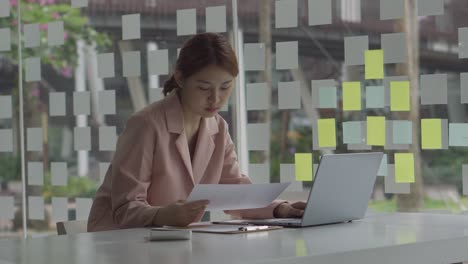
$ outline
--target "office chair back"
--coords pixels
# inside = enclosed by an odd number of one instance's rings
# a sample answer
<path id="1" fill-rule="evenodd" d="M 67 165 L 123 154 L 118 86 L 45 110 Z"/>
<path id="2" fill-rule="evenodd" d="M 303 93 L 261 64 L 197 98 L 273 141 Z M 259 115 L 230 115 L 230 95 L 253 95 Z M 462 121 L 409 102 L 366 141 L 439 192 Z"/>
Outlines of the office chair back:
<path id="1" fill-rule="evenodd" d="M 76 221 L 58 222 L 56 224 L 58 236 L 59 235 L 75 234 L 82 233 L 86 233 L 87 231 L 87 220 L 74 220 Z"/>

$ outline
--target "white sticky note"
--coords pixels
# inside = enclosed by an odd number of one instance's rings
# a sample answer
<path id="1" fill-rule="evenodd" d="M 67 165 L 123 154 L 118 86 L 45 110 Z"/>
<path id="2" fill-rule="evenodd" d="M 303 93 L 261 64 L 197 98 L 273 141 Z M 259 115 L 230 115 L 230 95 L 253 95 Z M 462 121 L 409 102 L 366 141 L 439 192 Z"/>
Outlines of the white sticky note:
<path id="1" fill-rule="evenodd" d="M 268 95 L 269 89 L 268 91 L 267 83 L 249 83 L 247 84 L 246 85 L 246 94 L 247 98 L 246 103 L 247 110 L 267 110 L 269 106 L 268 103 Z"/>
<path id="2" fill-rule="evenodd" d="M 281 109 L 300 109 L 301 107 L 301 91 L 300 82 L 296 81 L 292 82 L 279 82 L 278 85 L 278 108 Z"/>
<path id="3" fill-rule="evenodd" d="M 402 18 L 404 15 L 404 1 L 406 0 L 380 0 L 380 19 L 382 20 L 395 19 Z"/>
<path id="4" fill-rule="evenodd" d="M 298 60 L 298 42 L 296 41 L 290 41 L 288 42 L 277 42 L 276 45 L 276 69 L 280 70 L 287 69 L 296 69 L 299 67 Z"/>
<path id="5" fill-rule="evenodd" d="M 298 1 L 296 0 L 276 0 L 275 3 L 275 27 L 278 28 L 288 28 L 297 27 L 298 25 Z"/>
<path id="6" fill-rule="evenodd" d="M 418 0 L 417 3 L 417 14 L 420 16 L 426 16 L 443 15 L 444 11 L 444 0 Z"/>
<path id="7" fill-rule="evenodd" d="M 269 163 L 266 163 L 262 164 L 249 164 L 249 178 L 251 179 L 252 183 L 270 183 L 270 165 Z"/>
<path id="8" fill-rule="evenodd" d="M 68 199 L 63 197 L 52 197 L 52 220 L 55 222 L 59 222 L 68 221 Z"/>
<path id="9" fill-rule="evenodd" d="M 0 129 L 0 152 L 12 152 L 13 150 L 13 134 L 12 129 Z"/>
<path id="10" fill-rule="evenodd" d="M 140 14 L 130 14 L 126 15 L 122 15 L 122 40 L 126 40 L 139 39 L 141 38 L 141 35 L 140 30 L 141 32 L 140 23 L 140 18 L 141 18 Z"/>
<path id="11" fill-rule="evenodd" d="M 176 17 L 177 15 L 177 36 L 189 35 L 193 35 L 196 34 L 196 9 L 194 8 L 192 9 L 187 9 L 177 10 Z"/>
<path id="12" fill-rule="evenodd" d="M 150 103 L 162 100 L 164 98 L 163 89 L 164 88 L 151 88 L 150 87 L 149 92 Z"/>
<path id="13" fill-rule="evenodd" d="M 52 162 L 51 165 L 51 182 L 53 186 L 66 186 L 68 183 L 68 172 L 67 163 L 65 162 Z"/>
<path id="14" fill-rule="evenodd" d="M 450 123 L 449 126 L 449 146 L 466 147 L 468 147 L 468 124 L 464 123 Z"/>
<path id="15" fill-rule="evenodd" d="M 264 124 L 247 124 L 248 145 L 248 149 L 251 150 L 266 150 L 270 147 L 270 143 L 268 141 L 268 137 L 264 136 L 268 133 L 268 125 Z"/>
<path id="16" fill-rule="evenodd" d="M 44 171 L 43 164 L 42 162 L 28 162 L 27 167 L 28 185 L 34 186 L 41 186 L 44 184 L 44 180 L 43 171 Z"/>
<path id="17" fill-rule="evenodd" d="M 98 92 L 98 113 L 105 115 L 112 115 L 116 114 L 116 97 L 115 90 L 103 90 Z"/>
<path id="18" fill-rule="evenodd" d="M 407 120 L 394 120 L 392 126 L 392 130 L 393 128 L 392 135 L 392 139 L 393 144 L 412 144 L 412 122 Z"/>
<path id="19" fill-rule="evenodd" d="M 148 74 L 151 75 L 167 75 L 169 72 L 169 54 L 167 49 L 163 49 L 161 50 L 153 50 L 148 52 Z"/>
<path id="20" fill-rule="evenodd" d="M 25 47 L 27 48 L 31 48 L 40 46 L 40 27 L 38 23 L 35 23 L 31 24 L 25 24 L 23 28 L 24 36 Z"/>
<path id="21" fill-rule="evenodd" d="M 467 164 L 463 164 L 462 167 L 462 185 L 463 183 L 462 190 L 464 196 L 468 195 L 468 166 Z"/>
<path id="22" fill-rule="evenodd" d="M 126 77 L 137 77 L 141 75 L 141 61 L 140 52 L 138 51 L 128 51 L 130 52 L 125 52 L 122 54 L 123 68 L 123 76 Z"/>
<path id="23" fill-rule="evenodd" d="M 102 126 L 104 127 L 99 127 L 99 150 L 102 151 L 114 151 L 116 148 L 117 136 L 116 127 L 114 126 L 106 127 L 108 126 Z"/>
<path id="24" fill-rule="evenodd" d="M 10 28 L 0 28 L 0 36 L 1 34 L 2 38 L 0 38 L 0 52 L 5 51 L 10 51 L 11 49 L 11 32 Z"/>
<path id="25" fill-rule="evenodd" d="M 77 198 L 75 199 L 76 205 L 76 220 L 87 220 L 89 215 L 90 210 L 92 205 L 92 199 L 88 198 Z"/>
<path id="26" fill-rule="evenodd" d="M 365 59 L 365 51 L 368 50 L 369 43 L 368 36 L 355 36 L 351 37 L 346 37 L 344 38 L 345 52 L 345 65 L 349 66 L 354 65 L 364 65 Z"/>
<path id="27" fill-rule="evenodd" d="M 74 130 L 74 146 L 76 151 L 82 150 L 86 150 L 87 151 L 91 150 L 91 132 L 90 127 L 75 127 Z"/>
<path id="28" fill-rule="evenodd" d="M 13 220 L 14 218 L 15 209 L 14 206 L 14 197 L 10 196 L 0 196 L 0 219 L 5 220 Z"/>
<path id="29" fill-rule="evenodd" d="M 74 92 L 73 95 L 73 103 L 74 115 L 89 115 L 90 113 L 90 92 L 86 91 L 81 91 L 83 92 Z"/>
<path id="30" fill-rule="evenodd" d="M 308 6 L 309 26 L 321 25 L 325 25 L 333 23 L 332 22 L 332 1 L 328 0 L 308 0 Z"/>
<path id="31" fill-rule="evenodd" d="M 384 63 L 405 63 L 407 55 L 406 42 L 406 33 L 393 33 L 389 34 L 381 34 L 381 45 L 384 52 Z"/>
<path id="32" fill-rule="evenodd" d="M 42 128 L 38 127 L 40 128 L 27 128 L 27 151 L 42 151 L 43 147 L 43 141 Z"/>
<path id="33" fill-rule="evenodd" d="M 78 8 L 87 7 L 88 5 L 88 0 L 71 0 L 71 6 L 74 8 Z"/>
<path id="34" fill-rule="evenodd" d="M 211 7 L 207 7 L 206 10 L 206 32 L 213 32 L 217 33 L 226 32 L 226 6 L 215 6 Z"/>
<path id="35" fill-rule="evenodd" d="M 24 60 L 25 66 L 25 78 L 26 82 L 40 81 L 42 79 L 41 68 L 41 63 L 40 58 L 27 58 Z"/>
<path id="36" fill-rule="evenodd" d="M 365 138 L 363 135 L 363 131 L 361 121 L 348 121 L 342 123 L 343 135 L 343 143 L 346 144 L 361 144 L 365 143 Z"/>
<path id="37" fill-rule="evenodd" d="M 458 28 L 458 49 L 459 49 L 458 53 L 459 55 L 459 59 L 461 59 L 468 58 L 468 27 L 463 27 Z"/>
<path id="38" fill-rule="evenodd" d="M 52 116 L 65 116 L 66 114 L 66 96 L 65 92 L 50 92 L 49 95 L 49 115 Z"/>
<path id="39" fill-rule="evenodd" d="M 35 196 L 29 196 L 28 199 L 28 219 L 33 220 L 44 220 L 45 218 L 44 203 L 44 199 L 43 197 Z"/>
<path id="40" fill-rule="evenodd" d="M 6 17 L 10 16 L 10 0 L 0 0 L 0 17 Z"/>
<path id="41" fill-rule="evenodd" d="M 114 54 L 112 53 L 102 53 L 104 54 L 99 54 L 97 55 L 98 73 L 98 77 L 101 78 L 110 78 L 115 76 L 115 61 Z"/>
<path id="42" fill-rule="evenodd" d="M 264 43 L 246 43 L 243 48 L 245 71 L 261 71 L 265 70 L 265 47 Z"/>
<path id="43" fill-rule="evenodd" d="M 63 45 L 64 43 L 64 22 L 62 21 L 56 21 L 48 23 L 48 45 L 50 46 L 54 46 Z"/>
<path id="44" fill-rule="evenodd" d="M 286 191 L 295 192 L 302 192 L 303 188 L 302 182 L 300 181 L 296 181 L 295 172 L 295 164 L 280 164 L 280 182 L 289 182 L 291 183 L 286 190 Z"/>
<path id="45" fill-rule="evenodd" d="M 10 95 L 0 95 L 0 119 L 8 118 L 12 118 L 12 96 Z"/>
<path id="46" fill-rule="evenodd" d="M 107 172 L 109 168 L 111 163 L 109 162 L 100 162 L 99 165 L 99 177 L 101 185 L 104 180 Z"/>
<path id="47" fill-rule="evenodd" d="M 319 108 L 336 108 L 337 106 L 337 91 L 336 87 L 320 87 L 319 90 Z"/>

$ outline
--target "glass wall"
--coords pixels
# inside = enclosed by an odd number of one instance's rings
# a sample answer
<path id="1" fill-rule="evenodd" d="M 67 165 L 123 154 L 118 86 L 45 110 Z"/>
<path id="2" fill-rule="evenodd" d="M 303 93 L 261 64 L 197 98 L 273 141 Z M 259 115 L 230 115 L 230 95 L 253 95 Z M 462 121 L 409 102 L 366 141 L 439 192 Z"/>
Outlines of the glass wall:
<path id="1" fill-rule="evenodd" d="M 199 32 L 217 32 L 225 35 L 236 49 L 241 69 L 236 88 L 228 105 L 219 113 L 230 125 L 230 132 L 236 144 L 242 171 L 251 177 L 254 183 L 293 182 L 282 197 L 290 199 L 306 199 L 320 156 L 327 153 L 383 151 L 385 155 L 369 205 L 371 211 L 412 211 L 460 213 L 468 208 L 468 162 L 465 157 L 468 127 L 465 123 L 468 98 L 468 69 L 464 60 L 468 55 L 468 4 L 461 0 L 402 1 L 386 0 L 196 0 L 192 1 L 42 0 L 0 0 L 0 183 L 0 237 L 22 236 L 24 229 L 30 236 L 56 233 L 55 222 L 87 219 L 92 200 L 112 159 L 116 141 L 130 115 L 162 97 L 162 86 L 172 73 L 180 47 L 190 37 Z M 211 218 L 227 217 L 217 212 Z"/>

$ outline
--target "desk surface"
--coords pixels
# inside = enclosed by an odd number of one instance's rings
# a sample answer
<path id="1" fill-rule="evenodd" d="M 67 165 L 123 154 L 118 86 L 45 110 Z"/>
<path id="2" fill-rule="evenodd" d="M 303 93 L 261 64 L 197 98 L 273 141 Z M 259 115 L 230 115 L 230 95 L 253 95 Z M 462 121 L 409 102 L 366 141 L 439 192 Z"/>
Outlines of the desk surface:
<path id="1" fill-rule="evenodd" d="M 320 226 L 298 229 L 287 229 L 247 234 L 227 235 L 194 233 L 191 241 L 149 242 L 144 239 L 150 232 L 146 229 L 133 229 L 62 236 L 53 236 L 37 238 L 0 240 L 0 264 L 11 263 L 33 263 L 37 264 L 62 263 L 199 263 L 305 263 L 378 263 L 450 263 L 468 260 L 468 216 L 406 213 L 368 215 L 365 219 L 348 223 Z"/>

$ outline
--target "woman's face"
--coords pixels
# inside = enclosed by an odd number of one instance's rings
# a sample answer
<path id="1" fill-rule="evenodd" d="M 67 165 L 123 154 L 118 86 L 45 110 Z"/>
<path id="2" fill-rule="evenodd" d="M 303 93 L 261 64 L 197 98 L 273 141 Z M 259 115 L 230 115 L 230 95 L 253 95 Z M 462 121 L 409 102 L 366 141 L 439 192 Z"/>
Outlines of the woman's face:
<path id="1" fill-rule="evenodd" d="M 190 111 L 192 114 L 203 117 L 212 117 L 222 108 L 230 96 L 233 89 L 235 77 L 217 65 L 211 65 L 204 68 L 197 73 L 184 80 L 176 76 L 177 81 L 182 88 L 181 91 L 181 100 L 185 111 Z"/>

